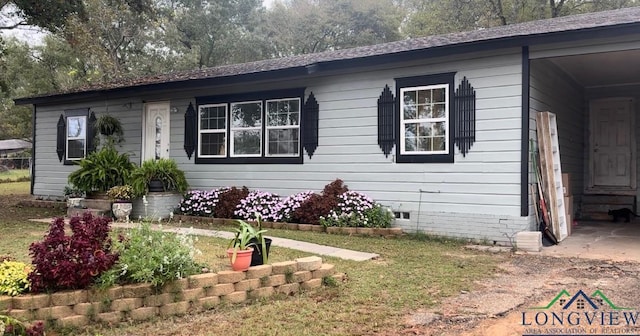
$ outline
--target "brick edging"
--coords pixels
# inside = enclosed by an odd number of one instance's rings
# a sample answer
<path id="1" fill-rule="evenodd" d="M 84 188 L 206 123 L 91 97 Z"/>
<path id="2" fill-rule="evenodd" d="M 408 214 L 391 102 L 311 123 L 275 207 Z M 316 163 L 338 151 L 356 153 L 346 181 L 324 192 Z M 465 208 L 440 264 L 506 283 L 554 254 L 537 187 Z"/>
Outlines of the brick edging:
<path id="1" fill-rule="evenodd" d="M 36 200 L 23 200 L 18 203 L 18 205 L 25 207 L 43 208 L 66 209 L 67 206 L 65 201 L 58 201 Z"/>
<path id="2" fill-rule="evenodd" d="M 272 229 L 281 229 L 305 231 L 324 232 L 332 234 L 354 235 L 369 236 L 382 236 L 386 237 L 395 236 L 399 236 L 403 234 L 403 229 L 398 227 L 390 228 L 375 228 L 353 227 L 325 227 L 321 225 L 288 223 L 282 222 L 270 222 L 262 221 L 262 228 Z M 202 223 L 210 224 L 212 226 L 236 225 L 236 219 L 226 219 L 209 217 L 205 217 L 182 215 L 174 215 L 174 221 L 199 224 Z"/>
<path id="3" fill-rule="evenodd" d="M 304 290 L 311 290 L 322 286 L 324 277 L 332 277 L 339 282 L 345 279 L 345 273 L 336 273 L 334 265 L 323 263 L 320 257 L 314 256 L 278 263 L 251 267 L 246 271 L 241 272 L 231 271 L 198 274 L 169 283 L 160 288 L 155 288 L 148 283 L 117 286 L 102 290 L 91 289 L 87 290 L 63 291 L 50 294 L 29 294 L 12 297 L 0 295 L 0 315 L 7 315 L 23 321 L 33 322 L 40 321 L 64 328 L 74 328 L 83 327 L 93 322 L 116 324 L 126 320 L 141 321 L 148 320 L 158 316 L 182 315 L 211 309 L 221 302 L 238 303 L 254 299 L 266 298 L 276 294 L 292 295 Z"/>

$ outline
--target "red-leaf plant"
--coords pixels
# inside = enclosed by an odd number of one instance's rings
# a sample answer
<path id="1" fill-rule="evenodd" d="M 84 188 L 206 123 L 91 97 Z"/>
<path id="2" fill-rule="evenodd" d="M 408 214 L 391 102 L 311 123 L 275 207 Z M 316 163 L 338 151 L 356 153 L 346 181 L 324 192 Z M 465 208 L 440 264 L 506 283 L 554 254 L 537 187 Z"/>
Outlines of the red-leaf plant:
<path id="1" fill-rule="evenodd" d="M 111 240 L 109 236 L 111 218 L 105 217 L 95 217 L 87 212 L 82 217 L 76 216 L 71 218 L 69 223 L 72 234 L 69 236 L 65 234 L 65 223 L 63 218 L 56 218 L 50 226 L 49 231 L 42 242 L 33 242 L 29 248 L 34 269 L 29 275 L 32 292 L 53 291 L 67 289 L 80 289 L 89 287 L 101 273 L 111 268 L 119 256 L 111 252 Z"/>
<path id="2" fill-rule="evenodd" d="M 294 211 L 292 218 L 294 222 L 310 224 L 319 224 L 319 219 L 321 216 L 326 217 L 330 211 L 337 207 L 339 201 L 338 196 L 348 191 L 348 188 L 341 179 L 336 179 L 336 180 L 326 185 L 323 190 L 322 195 L 314 194 L 312 195 Z"/>

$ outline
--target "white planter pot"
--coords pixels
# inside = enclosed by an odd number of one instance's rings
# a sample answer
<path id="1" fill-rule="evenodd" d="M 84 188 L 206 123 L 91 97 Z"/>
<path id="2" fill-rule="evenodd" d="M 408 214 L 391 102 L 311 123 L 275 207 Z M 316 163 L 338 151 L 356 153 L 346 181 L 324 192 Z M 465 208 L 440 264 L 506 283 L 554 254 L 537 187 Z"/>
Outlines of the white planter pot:
<path id="1" fill-rule="evenodd" d="M 129 217 L 131 214 L 133 207 L 131 202 L 127 202 L 125 203 L 113 203 L 112 206 L 112 212 L 118 221 L 122 222 L 129 221 Z"/>

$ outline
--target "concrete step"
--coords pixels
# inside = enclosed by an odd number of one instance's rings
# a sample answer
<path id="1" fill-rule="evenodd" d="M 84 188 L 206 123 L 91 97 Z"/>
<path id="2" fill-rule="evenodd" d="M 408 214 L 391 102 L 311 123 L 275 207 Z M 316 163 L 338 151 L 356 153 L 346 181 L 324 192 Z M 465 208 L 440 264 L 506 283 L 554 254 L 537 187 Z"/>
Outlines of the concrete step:
<path id="1" fill-rule="evenodd" d="M 583 213 L 586 212 L 597 212 L 604 213 L 606 214 L 609 210 L 614 209 L 624 208 L 628 208 L 633 210 L 633 204 L 583 204 L 582 209 Z"/>
<path id="2" fill-rule="evenodd" d="M 598 205 L 599 204 L 621 205 L 626 206 L 633 205 L 635 201 L 635 197 L 627 195 L 593 195 L 585 194 L 582 198 L 583 205 L 592 204 Z"/>
<path id="3" fill-rule="evenodd" d="M 94 216 L 111 216 L 111 211 L 109 210 L 98 209 L 86 208 L 68 208 L 67 211 L 67 217 L 82 216 L 84 213 L 89 212 Z"/>
<path id="4" fill-rule="evenodd" d="M 583 211 L 580 218 L 581 220 L 596 221 L 611 221 L 612 217 L 607 214 L 607 212 L 587 212 Z"/>

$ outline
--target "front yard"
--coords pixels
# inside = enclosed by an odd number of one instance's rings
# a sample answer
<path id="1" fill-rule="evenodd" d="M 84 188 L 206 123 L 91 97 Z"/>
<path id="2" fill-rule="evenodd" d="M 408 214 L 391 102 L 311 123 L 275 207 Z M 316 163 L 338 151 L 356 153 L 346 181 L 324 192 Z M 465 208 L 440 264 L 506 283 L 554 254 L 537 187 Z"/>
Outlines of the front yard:
<path id="1" fill-rule="evenodd" d="M 288 297 L 283 296 L 247 304 L 233 305 L 221 304 L 208 312 L 135 324 L 123 324 L 119 326 L 93 326 L 84 331 L 73 331 L 74 334 L 99 335 L 331 335 L 399 334 L 404 330 L 403 320 L 406 315 L 418 309 L 435 307 L 446 297 L 476 288 L 479 280 L 493 277 L 496 272 L 496 265 L 507 258 L 503 255 L 489 255 L 465 250 L 460 243 L 448 241 L 436 241 L 423 236 L 410 236 L 392 239 L 342 236 L 319 233 L 270 229 L 267 235 L 283 237 L 380 254 L 380 259 L 364 262 L 357 262 L 331 258 L 323 258 L 327 262 L 334 264 L 339 272 L 346 272 L 349 280 L 336 287 L 324 287 L 318 290 Z M 28 183 L 0 184 L 0 255 L 8 255 L 29 264 L 28 247 L 31 242 L 41 239 L 48 225 L 28 221 L 29 218 L 43 218 L 62 214 L 59 210 L 22 208 L 16 206 L 16 201 L 28 197 Z M 208 264 L 212 270 L 223 269 L 229 263 L 224 253 L 228 241 L 200 236 L 196 246 L 203 252 L 196 261 Z M 303 252 L 276 247 L 272 249 L 270 263 L 310 255 Z M 58 330 L 47 334 L 70 332 Z"/>

